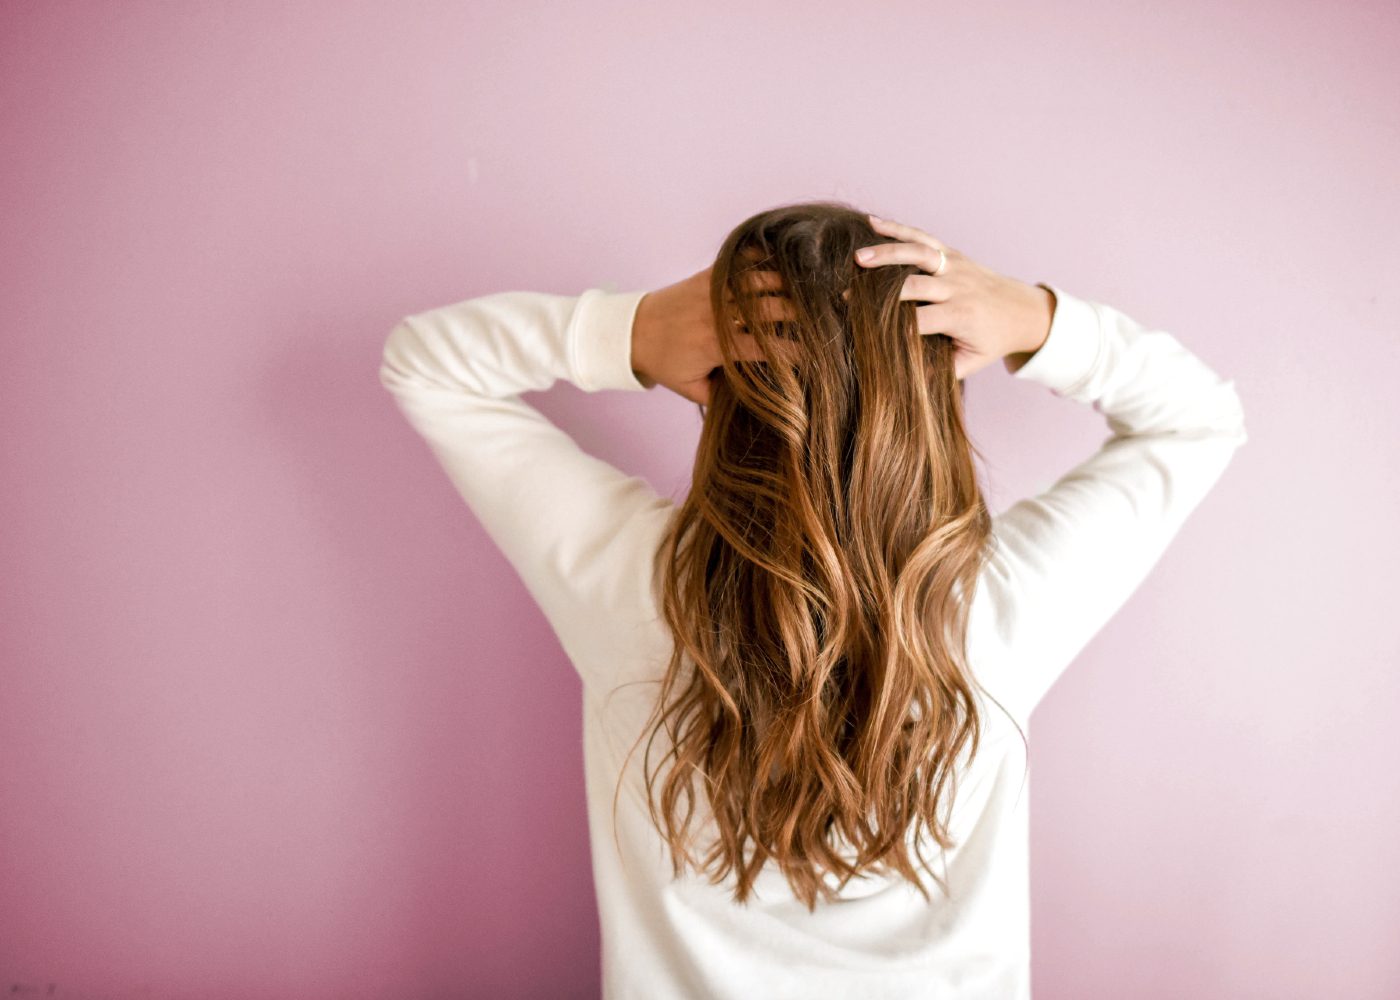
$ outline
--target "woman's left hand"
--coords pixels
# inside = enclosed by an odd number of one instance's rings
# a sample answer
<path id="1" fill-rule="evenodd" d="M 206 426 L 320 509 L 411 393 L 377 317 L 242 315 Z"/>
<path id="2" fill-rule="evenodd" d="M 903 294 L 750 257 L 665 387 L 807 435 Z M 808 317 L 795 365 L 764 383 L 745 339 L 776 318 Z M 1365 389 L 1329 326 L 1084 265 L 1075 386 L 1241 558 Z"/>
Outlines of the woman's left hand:
<path id="1" fill-rule="evenodd" d="M 659 383 L 695 403 L 709 405 L 715 372 L 723 363 L 710 296 L 712 266 L 676 283 L 647 293 L 641 298 L 634 318 L 632 338 L 632 367 L 639 380 L 649 389 Z M 736 328 L 734 335 L 739 360 L 764 360 L 753 335 Z M 764 295 L 759 301 L 758 315 L 775 319 L 785 318 L 784 300 L 780 296 Z M 756 294 L 775 287 L 776 272 L 756 272 L 749 284 Z"/>
<path id="2" fill-rule="evenodd" d="M 866 268 L 888 265 L 916 265 L 921 271 L 907 276 L 898 298 L 917 302 L 915 315 L 920 335 L 943 334 L 953 340 L 955 377 L 960 380 L 1002 358 L 1007 371 L 1014 372 L 1047 341 L 1056 306 L 1055 294 L 1043 285 L 1033 285 L 998 272 L 970 258 L 919 228 L 870 216 L 874 231 L 902 242 L 880 243 L 856 250 L 857 263 Z"/>

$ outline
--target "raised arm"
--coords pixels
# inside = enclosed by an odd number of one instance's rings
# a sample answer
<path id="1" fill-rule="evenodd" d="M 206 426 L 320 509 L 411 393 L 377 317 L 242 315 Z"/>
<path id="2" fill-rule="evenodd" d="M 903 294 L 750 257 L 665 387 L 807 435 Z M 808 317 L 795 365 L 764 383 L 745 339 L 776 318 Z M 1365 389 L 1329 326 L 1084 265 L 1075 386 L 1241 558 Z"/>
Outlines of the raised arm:
<path id="1" fill-rule="evenodd" d="M 525 291 L 498 292 L 408 316 L 394 327 L 384 346 L 379 376 L 414 429 L 425 439 L 458 492 L 518 573 L 586 683 L 612 685 L 636 665 L 625 660 L 638 646 L 626 632 L 643 627 L 650 603 L 650 551 L 673 504 L 646 483 L 583 451 L 571 437 L 519 397 L 523 391 L 544 390 L 561 378 L 588 392 L 603 390 L 645 391 L 631 367 L 632 321 L 644 292 L 613 293 L 593 288 L 576 297 Z"/>
<path id="2" fill-rule="evenodd" d="M 1039 494 L 1020 500 L 995 518 L 992 550 L 979 582 L 976 612 L 990 617 L 981 624 L 1000 640 L 996 670 L 1026 717 L 1078 653 L 1138 587 L 1187 518 L 1220 477 L 1238 447 L 1247 440 L 1242 403 L 1232 380 L 1224 379 L 1167 332 L 1147 328 L 1112 307 L 1080 299 L 1055 286 L 1041 284 L 1055 295 L 1056 304 L 1048 338 L 1028 359 L 1007 359 L 1015 378 L 1047 387 L 1057 396 L 1090 405 L 1105 418 L 1110 435 L 1096 451 Z"/>

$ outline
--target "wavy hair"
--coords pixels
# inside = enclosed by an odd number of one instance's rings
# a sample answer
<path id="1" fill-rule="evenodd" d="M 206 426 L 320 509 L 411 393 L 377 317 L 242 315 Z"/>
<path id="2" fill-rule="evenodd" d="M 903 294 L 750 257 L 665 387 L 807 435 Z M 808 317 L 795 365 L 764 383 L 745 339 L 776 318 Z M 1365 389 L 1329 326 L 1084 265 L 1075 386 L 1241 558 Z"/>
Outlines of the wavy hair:
<path id="1" fill-rule="evenodd" d="M 963 383 L 956 379 L 951 338 L 917 333 L 914 302 L 898 298 L 914 264 L 861 268 L 852 257 L 859 246 L 896 240 L 873 231 L 864 213 L 843 202 L 819 201 L 784 205 L 747 218 L 724 239 L 712 269 L 711 300 L 724 359 L 704 415 L 691 484 L 656 553 L 662 615 L 676 641 L 651 718 L 644 767 L 648 811 L 670 850 L 675 876 L 695 866 L 717 884 L 736 872 L 735 901 L 746 903 L 762 865 L 772 861 L 809 910 L 863 872 L 897 871 L 929 898 L 908 851 L 932 873 L 920 847 L 922 828 L 941 849 L 954 844 L 939 810 L 956 794 L 956 760 L 976 752 L 982 728 L 966 653 L 967 610 L 992 530 L 963 420 Z M 698 866 L 691 848 L 698 777 L 719 835 Z M 757 271 L 776 272 L 791 318 L 774 321 L 747 279 Z M 752 335 L 766 360 L 737 360 L 736 321 Z M 665 732 L 672 766 L 664 777 L 650 763 L 653 740 Z M 842 856 L 841 840 L 855 849 L 854 859 Z"/>

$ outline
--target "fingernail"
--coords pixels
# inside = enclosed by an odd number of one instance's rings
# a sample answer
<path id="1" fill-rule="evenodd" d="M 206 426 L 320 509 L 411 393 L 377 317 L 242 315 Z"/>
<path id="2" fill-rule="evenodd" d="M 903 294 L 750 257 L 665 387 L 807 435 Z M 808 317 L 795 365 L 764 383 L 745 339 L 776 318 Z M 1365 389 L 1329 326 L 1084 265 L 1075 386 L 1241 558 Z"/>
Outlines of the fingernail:
<path id="1" fill-rule="evenodd" d="M 871 214 L 868 217 L 870 221 L 878 223 L 882 221 L 880 217 L 875 215 Z"/>
<path id="2" fill-rule="evenodd" d="M 867 247 L 856 250 L 856 255 L 857 259 L 863 262 L 869 261 L 873 255 L 874 252 L 872 248 Z"/>

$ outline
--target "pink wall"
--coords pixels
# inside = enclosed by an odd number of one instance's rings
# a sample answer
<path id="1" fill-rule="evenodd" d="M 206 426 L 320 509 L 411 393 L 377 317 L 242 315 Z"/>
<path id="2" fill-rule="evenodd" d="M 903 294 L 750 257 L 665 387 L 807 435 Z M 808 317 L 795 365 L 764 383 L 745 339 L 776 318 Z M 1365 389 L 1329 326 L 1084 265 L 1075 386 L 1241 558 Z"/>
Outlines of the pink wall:
<path id="1" fill-rule="evenodd" d="M 126 3 L 9 3 L 0 8 L 0 201 L 4 338 L 0 345 L 0 566 L 0 989 L 5 995 L 104 998 L 594 997 L 598 946 L 581 785 L 579 685 L 539 614 L 375 380 L 382 339 L 401 314 L 504 288 L 659 287 L 704 266 L 727 229 L 750 212 L 790 199 L 834 196 L 923 226 L 1007 273 L 1055 283 L 1172 330 L 1241 388 L 1252 439 L 1151 577 L 1048 698 L 1034 728 L 1034 974 L 1038 998 L 1392 998 L 1400 995 L 1400 656 L 1397 495 L 1400 484 L 1400 185 L 1400 8 L 1384 3 L 966 4 L 558 4 Z M 995 367 L 971 382 L 974 424 L 997 507 L 1041 484 L 1102 440 L 1097 417 L 1014 385 Z M 591 397 L 563 387 L 540 404 L 598 453 L 679 492 L 698 431 L 694 408 L 675 396 Z"/>

